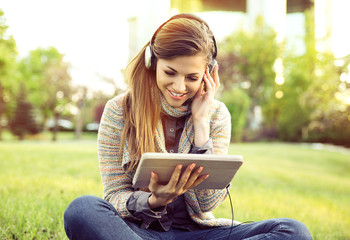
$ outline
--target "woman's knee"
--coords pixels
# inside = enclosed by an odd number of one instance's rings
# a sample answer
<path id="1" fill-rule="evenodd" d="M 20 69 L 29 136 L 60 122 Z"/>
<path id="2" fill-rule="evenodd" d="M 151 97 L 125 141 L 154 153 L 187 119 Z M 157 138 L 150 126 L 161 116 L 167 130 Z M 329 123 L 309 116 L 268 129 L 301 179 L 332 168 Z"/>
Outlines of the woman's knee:
<path id="1" fill-rule="evenodd" d="M 93 196 L 82 196 L 72 201 L 72 202 L 67 208 L 64 214 L 64 225 L 66 233 L 69 239 L 119 239 L 118 236 L 122 230 L 128 229 L 128 225 L 120 218 L 115 209 L 109 202 L 100 198 Z M 131 233 L 131 230 L 127 231 Z"/>
<path id="2" fill-rule="evenodd" d="M 95 213 L 93 213 L 96 208 L 97 203 L 103 200 L 95 196 L 85 195 L 87 196 L 81 196 L 75 199 L 71 202 L 67 208 L 64 213 L 64 218 L 65 224 L 69 224 L 76 221 L 77 220 L 82 221 L 80 220 L 86 217 L 90 217 L 87 215 Z"/>
<path id="3" fill-rule="evenodd" d="M 280 225 L 282 229 L 290 231 L 291 235 L 295 236 L 294 240 L 295 239 L 299 239 L 312 240 L 311 234 L 305 224 L 297 220 L 288 218 L 283 218 L 281 219 L 280 220 Z"/>

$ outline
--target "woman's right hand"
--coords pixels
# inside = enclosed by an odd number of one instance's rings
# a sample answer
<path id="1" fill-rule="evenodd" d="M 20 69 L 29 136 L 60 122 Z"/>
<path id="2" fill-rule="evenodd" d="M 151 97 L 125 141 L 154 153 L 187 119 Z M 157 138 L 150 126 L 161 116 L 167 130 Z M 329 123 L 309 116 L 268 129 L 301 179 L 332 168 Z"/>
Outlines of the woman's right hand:
<path id="1" fill-rule="evenodd" d="M 175 200 L 179 196 L 185 193 L 187 190 L 196 186 L 205 180 L 209 175 L 207 174 L 203 175 L 199 175 L 202 171 L 204 167 L 200 167 L 194 170 L 195 166 L 195 163 L 192 163 L 186 168 L 182 175 L 181 174 L 182 165 L 177 165 L 174 171 L 168 184 L 164 185 L 158 184 L 158 175 L 154 172 L 151 173 L 150 183 L 148 188 L 152 193 L 148 200 L 149 205 L 151 209 L 156 209 L 154 208 L 165 206 Z"/>

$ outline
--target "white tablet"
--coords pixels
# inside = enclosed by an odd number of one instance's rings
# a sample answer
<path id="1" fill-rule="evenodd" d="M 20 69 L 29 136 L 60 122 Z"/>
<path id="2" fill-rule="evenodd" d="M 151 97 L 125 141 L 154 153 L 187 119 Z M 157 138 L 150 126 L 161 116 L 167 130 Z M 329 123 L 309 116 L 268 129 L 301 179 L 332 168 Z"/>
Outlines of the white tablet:
<path id="1" fill-rule="evenodd" d="M 243 157 L 239 155 L 222 155 L 200 154 L 190 154 L 168 153 L 144 153 L 139 163 L 133 179 L 133 188 L 144 188 L 148 187 L 152 170 L 158 174 L 160 184 L 167 184 L 177 164 L 183 164 L 183 171 L 185 170 L 186 166 L 192 163 L 196 163 L 195 169 L 200 166 L 204 168 L 200 175 L 209 174 L 209 177 L 194 188 L 197 189 L 223 189 L 230 183 L 243 162 Z"/>

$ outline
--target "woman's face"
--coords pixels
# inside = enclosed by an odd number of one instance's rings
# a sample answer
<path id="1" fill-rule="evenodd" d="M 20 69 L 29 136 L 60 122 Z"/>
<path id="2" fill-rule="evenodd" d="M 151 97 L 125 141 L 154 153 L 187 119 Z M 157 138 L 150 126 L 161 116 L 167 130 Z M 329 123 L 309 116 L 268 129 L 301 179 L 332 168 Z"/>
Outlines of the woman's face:
<path id="1" fill-rule="evenodd" d="M 163 95 L 169 104 L 173 107 L 179 107 L 187 100 L 193 97 L 199 89 L 202 83 L 203 76 L 207 65 L 205 57 L 202 55 L 195 55 L 193 56 L 182 56 L 178 57 L 168 60 L 162 59 L 158 59 L 157 63 L 156 72 L 157 85 Z"/>

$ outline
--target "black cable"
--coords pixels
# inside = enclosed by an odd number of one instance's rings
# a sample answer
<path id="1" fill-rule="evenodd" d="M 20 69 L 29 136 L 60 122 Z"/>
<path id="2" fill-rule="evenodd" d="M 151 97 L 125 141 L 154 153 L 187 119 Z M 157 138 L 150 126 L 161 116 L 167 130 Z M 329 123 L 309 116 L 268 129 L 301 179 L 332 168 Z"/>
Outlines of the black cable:
<path id="1" fill-rule="evenodd" d="M 230 238 L 232 231 L 233 226 L 234 228 L 234 214 L 232 202 L 229 190 L 229 186 L 226 187 L 227 195 L 228 193 L 231 209 L 231 220 L 232 220 L 231 224 L 230 231 L 229 235 L 227 239 L 231 239 Z"/>
<path id="2" fill-rule="evenodd" d="M 228 193 L 231 209 L 231 217 L 232 221 L 231 224 L 230 231 L 229 235 L 227 239 L 229 239 L 231 235 L 232 229 L 234 226 L 234 214 L 232 202 L 229 191 L 229 186 L 226 187 L 227 195 Z M 201 239 L 204 240 L 208 233 L 214 230 L 216 230 L 215 227 L 210 231 L 206 232 Z"/>
<path id="3" fill-rule="evenodd" d="M 232 233 L 232 229 L 241 225 L 254 222 L 255 221 L 247 221 L 240 223 L 236 225 L 234 225 L 234 213 L 233 206 L 231 198 L 229 191 L 229 186 L 227 186 L 226 189 L 227 193 L 229 197 L 230 204 L 231 210 L 231 220 L 232 220 L 231 222 L 230 231 L 228 236 L 227 239 L 230 239 Z M 201 239 L 204 240 L 207 235 L 210 231 L 206 232 Z M 211 230 L 211 231 L 215 230 L 215 227 Z"/>

